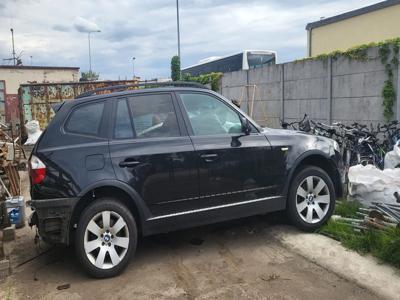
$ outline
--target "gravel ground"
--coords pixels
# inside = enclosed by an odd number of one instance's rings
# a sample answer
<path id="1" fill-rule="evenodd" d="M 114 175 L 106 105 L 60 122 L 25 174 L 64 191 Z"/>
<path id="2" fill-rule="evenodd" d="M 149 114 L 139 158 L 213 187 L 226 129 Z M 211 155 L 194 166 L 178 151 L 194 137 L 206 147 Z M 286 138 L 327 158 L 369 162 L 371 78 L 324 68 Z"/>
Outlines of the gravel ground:
<path id="1" fill-rule="evenodd" d="M 373 293 L 337 275 L 297 254 L 281 243 L 276 237 L 282 227 L 269 224 L 266 217 L 253 217 L 247 219 L 161 235 L 141 239 L 136 256 L 131 261 L 124 273 L 113 279 L 98 280 L 87 277 L 76 262 L 72 248 L 51 248 L 35 259 L 18 267 L 17 266 L 35 255 L 38 251 L 33 244 L 34 232 L 27 228 L 22 230 L 18 240 L 13 262 L 15 267 L 13 275 L 0 285 L 0 299 L 171 299 L 379 299 Z M 39 250 L 46 251 L 46 247 Z M 63 287 L 67 289 L 58 290 Z"/>
<path id="2" fill-rule="evenodd" d="M 50 248 L 44 244 L 35 245 L 33 241 L 35 232 L 28 227 L 18 230 L 15 248 L 12 258 L 13 274 L 0 284 L 0 299 L 341 299 L 379 299 L 374 293 L 349 280 L 328 268 L 306 257 L 307 247 L 302 247 L 302 252 L 295 249 L 303 243 L 298 231 L 277 224 L 282 218 L 279 213 L 266 216 L 260 216 L 144 238 L 139 241 L 137 252 L 124 273 L 115 278 L 99 280 L 88 277 L 83 272 L 77 262 L 73 248 Z M 21 172 L 21 176 L 25 199 L 29 198 L 26 172 Z M 309 252 L 313 252 L 313 246 L 309 245 Z"/>

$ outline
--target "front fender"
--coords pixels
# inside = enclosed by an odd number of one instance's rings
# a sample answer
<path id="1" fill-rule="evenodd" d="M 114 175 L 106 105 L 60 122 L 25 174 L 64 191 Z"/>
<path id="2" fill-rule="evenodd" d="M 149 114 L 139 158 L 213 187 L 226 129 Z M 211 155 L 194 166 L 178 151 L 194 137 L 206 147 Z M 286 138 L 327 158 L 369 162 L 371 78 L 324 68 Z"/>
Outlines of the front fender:
<path id="1" fill-rule="evenodd" d="M 305 152 L 298 156 L 290 166 L 287 171 L 286 181 L 284 187 L 284 191 L 285 199 L 287 198 L 289 189 L 294 176 L 295 176 L 296 172 L 303 163 L 307 160 L 309 160 L 308 164 L 319 166 L 320 162 L 322 161 L 328 164 L 327 167 L 332 170 L 337 170 L 335 176 L 339 177 L 340 182 L 340 173 L 337 171 L 339 167 L 335 160 L 326 153 L 320 150 L 310 150 Z M 332 178 L 335 184 L 338 179 L 336 178 Z M 315 164 L 309 163 L 315 160 Z"/>

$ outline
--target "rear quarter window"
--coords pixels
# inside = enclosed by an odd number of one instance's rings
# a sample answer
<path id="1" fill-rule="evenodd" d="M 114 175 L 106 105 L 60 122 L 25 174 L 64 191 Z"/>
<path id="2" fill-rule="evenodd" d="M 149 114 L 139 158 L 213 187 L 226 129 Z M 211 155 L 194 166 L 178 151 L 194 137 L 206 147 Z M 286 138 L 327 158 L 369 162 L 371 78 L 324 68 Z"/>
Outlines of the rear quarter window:
<path id="1" fill-rule="evenodd" d="M 95 103 L 80 105 L 73 110 L 68 119 L 64 128 L 66 132 L 86 135 L 97 136 L 99 135 L 101 122 L 103 116 L 104 108 L 104 101 Z"/>

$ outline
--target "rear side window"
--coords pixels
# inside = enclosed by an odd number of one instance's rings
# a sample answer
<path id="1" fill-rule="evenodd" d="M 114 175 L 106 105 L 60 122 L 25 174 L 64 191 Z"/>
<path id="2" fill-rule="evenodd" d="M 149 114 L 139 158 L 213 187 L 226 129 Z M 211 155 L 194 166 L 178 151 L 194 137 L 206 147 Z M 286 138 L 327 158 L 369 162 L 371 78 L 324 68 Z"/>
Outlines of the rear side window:
<path id="1" fill-rule="evenodd" d="M 180 132 L 171 94 L 153 94 L 151 95 L 147 95 L 133 96 L 128 98 L 128 102 L 132 113 L 132 119 L 136 138 L 170 137 L 175 137 L 180 136 Z"/>
<path id="2" fill-rule="evenodd" d="M 100 127 L 104 109 L 104 102 L 99 102 L 97 103 L 81 105 L 74 109 L 67 122 L 65 129 L 68 132 L 87 135 L 91 135 L 95 136 L 99 135 Z"/>

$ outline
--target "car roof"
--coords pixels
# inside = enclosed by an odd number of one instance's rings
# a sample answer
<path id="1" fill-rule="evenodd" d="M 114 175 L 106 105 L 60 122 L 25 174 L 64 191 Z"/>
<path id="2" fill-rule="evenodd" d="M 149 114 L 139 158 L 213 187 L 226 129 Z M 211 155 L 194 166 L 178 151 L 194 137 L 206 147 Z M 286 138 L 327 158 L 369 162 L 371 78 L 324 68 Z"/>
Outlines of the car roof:
<path id="1" fill-rule="evenodd" d="M 233 104 L 226 98 L 218 93 L 212 90 L 204 88 L 186 87 L 177 87 L 169 86 L 167 87 L 149 88 L 132 90 L 128 90 L 117 92 L 113 92 L 106 94 L 97 94 L 76 99 L 72 101 L 65 101 L 59 106 L 54 108 L 58 109 L 62 106 L 66 106 L 67 109 L 71 109 L 71 107 L 85 103 L 91 102 L 114 97 L 122 97 L 131 95 L 146 94 L 150 93 L 175 92 L 190 92 L 205 93 L 210 94 L 216 96 L 222 100 L 226 102 L 237 111 L 246 116 L 246 117 L 259 131 L 262 128 L 250 117 L 246 113 L 242 111 Z"/>
<path id="2" fill-rule="evenodd" d="M 72 102 L 76 104 L 88 102 L 103 99 L 114 97 L 120 97 L 132 95 L 151 93 L 174 92 L 185 91 L 200 92 L 214 94 L 216 93 L 208 89 L 201 88 L 185 87 L 159 87 L 157 88 L 150 88 L 130 90 L 121 91 L 117 92 L 113 92 L 105 94 L 96 94 L 79 98 L 72 101 L 67 102 Z"/>

